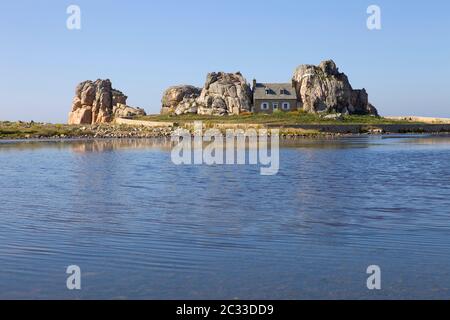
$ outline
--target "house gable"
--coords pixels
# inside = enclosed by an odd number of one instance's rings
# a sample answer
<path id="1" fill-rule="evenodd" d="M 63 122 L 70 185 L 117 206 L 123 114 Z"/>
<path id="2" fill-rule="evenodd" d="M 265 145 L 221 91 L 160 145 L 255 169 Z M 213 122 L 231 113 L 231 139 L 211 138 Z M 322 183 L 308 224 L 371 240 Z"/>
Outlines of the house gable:
<path id="1" fill-rule="evenodd" d="M 253 90 L 253 96 L 254 100 L 297 100 L 297 96 L 296 91 L 292 84 L 293 83 L 255 83 Z"/>
<path id="2" fill-rule="evenodd" d="M 296 91 L 292 83 L 258 83 L 254 80 L 253 87 L 253 112 L 259 113 L 257 112 L 271 113 L 276 110 L 287 111 L 297 110 L 298 106 L 298 103 Z"/>

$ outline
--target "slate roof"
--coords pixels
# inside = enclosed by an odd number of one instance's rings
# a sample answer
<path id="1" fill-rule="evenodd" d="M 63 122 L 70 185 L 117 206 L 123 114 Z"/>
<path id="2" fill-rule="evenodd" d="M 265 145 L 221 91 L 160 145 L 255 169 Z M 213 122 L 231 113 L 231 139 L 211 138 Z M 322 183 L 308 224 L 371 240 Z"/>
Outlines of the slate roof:
<path id="1" fill-rule="evenodd" d="M 287 100 L 297 100 L 297 96 L 295 88 L 292 85 L 292 83 L 257 83 L 254 89 L 254 99 L 263 100 L 269 100 L 273 99 L 280 100 L 286 99 Z"/>

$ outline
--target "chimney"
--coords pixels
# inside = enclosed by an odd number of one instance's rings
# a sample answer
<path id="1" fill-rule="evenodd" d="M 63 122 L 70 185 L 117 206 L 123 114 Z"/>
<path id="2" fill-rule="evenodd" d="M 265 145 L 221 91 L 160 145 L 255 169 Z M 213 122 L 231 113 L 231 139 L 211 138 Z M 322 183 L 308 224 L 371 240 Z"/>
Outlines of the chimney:
<path id="1" fill-rule="evenodd" d="M 257 83 L 257 80 L 255 79 L 253 79 L 253 91 L 255 91 Z"/>

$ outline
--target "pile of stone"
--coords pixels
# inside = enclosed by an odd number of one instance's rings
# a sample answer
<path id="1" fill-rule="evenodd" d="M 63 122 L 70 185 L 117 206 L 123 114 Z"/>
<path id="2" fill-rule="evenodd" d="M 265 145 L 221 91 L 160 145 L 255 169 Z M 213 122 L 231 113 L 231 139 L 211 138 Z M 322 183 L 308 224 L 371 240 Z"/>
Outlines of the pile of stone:
<path id="1" fill-rule="evenodd" d="M 247 112 L 251 110 L 252 100 L 252 92 L 250 87 L 241 73 L 228 73 L 220 72 L 216 73 L 208 73 L 204 88 L 200 89 L 189 85 L 184 85 L 171 87 L 163 93 L 161 114 L 173 114 L 177 115 L 186 114 L 213 115 L 221 116 L 233 114 L 237 115 L 243 112 Z"/>
<path id="2" fill-rule="evenodd" d="M 138 108 L 133 108 L 126 105 L 127 97 L 120 91 L 112 88 L 111 80 L 102 80 L 100 79 L 95 81 L 85 81 L 79 84 L 76 88 L 68 123 L 71 124 L 95 124 L 112 122 L 115 117 L 145 115 L 145 110 Z"/>

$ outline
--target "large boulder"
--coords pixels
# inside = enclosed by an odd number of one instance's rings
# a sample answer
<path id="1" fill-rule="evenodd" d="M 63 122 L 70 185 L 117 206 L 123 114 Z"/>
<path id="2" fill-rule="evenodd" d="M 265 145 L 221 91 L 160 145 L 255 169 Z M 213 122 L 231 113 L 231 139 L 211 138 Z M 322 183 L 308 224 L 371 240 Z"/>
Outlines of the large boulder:
<path id="1" fill-rule="evenodd" d="M 337 65 L 331 60 L 322 62 L 319 66 L 309 65 L 301 65 L 295 70 L 293 78 L 293 83 L 296 89 L 298 98 L 302 104 L 305 111 L 314 113 L 333 112 L 347 114 L 363 114 L 378 115 L 377 109 L 368 102 L 368 95 L 365 89 L 359 90 L 353 90 L 346 75 L 338 70 Z"/>
<path id="2" fill-rule="evenodd" d="M 163 93 L 161 114 L 174 114 L 178 115 L 190 113 L 204 115 L 216 115 L 239 114 L 243 112 L 251 110 L 252 100 L 252 92 L 250 87 L 241 73 L 228 73 L 221 72 L 217 73 L 208 73 L 204 88 L 202 89 L 187 85 L 170 87 Z"/>
<path id="3" fill-rule="evenodd" d="M 201 89 L 193 86 L 187 85 L 181 85 L 175 86 L 169 88 L 164 92 L 162 100 L 162 105 L 161 114 L 179 114 L 188 113 L 195 101 L 200 95 Z M 194 108 L 192 113 L 197 113 L 197 109 L 194 110 Z"/>
<path id="4" fill-rule="evenodd" d="M 69 114 L 69 118 L 68 123 L 71 124 L 91 124 L 92 122 L 92 108 L 90 107 L 82 107 L 84 108 L 79 108 L 73 111 Z"/>
<path id="5" fill-rule="evenodd" d="M 113 114 L 114 118 L 125 118 L 137 116 L 145 116 L 146 112 L 141 108 L 137 108 L 131 107 L 125 104 L 119 103 L 113 107 Z"/>
<path id="6" fill-rule="evenodd" d="M 243 112 L 247 112 L 251 110 L 252 102 L 252 92 L 250 86 L 240 72 L 234 73 L 229 73 L 220 72 L 216 73 L 209 73 L 204 87 L 199 98 L 197 100 L 199 106 L 198 111 L 199 114 L 225 115 L 226 114 L 239 114 Z"/>
<path id="7" fill-rule="evenodd" d="M 126 102 L 128 97 L 121 92 L 121 91 L 114 89 L 112 91 L 112 105 L 115 106 L 119 104 L 126 105 Z"/>
<path id="8" fill-rule="evenodd" d="M 68 124 L 91 124 L 112 122 L 115 117 L 126 115 L 140 115 L 144 111 L 141 109 L 137 109 L 126 106 L 127 96 L 120 91 L 112 88 L 111 80 L 103 80 L 99 79 L 95 81 L 85 81 L 81 83 L 76 87 L 75 94 L 72 104 L 72 109 L 69 115 Z"/>

